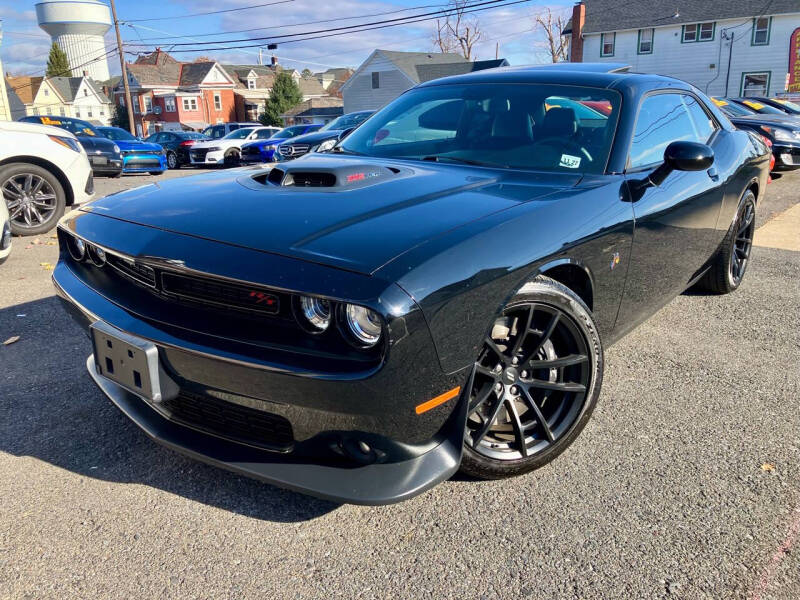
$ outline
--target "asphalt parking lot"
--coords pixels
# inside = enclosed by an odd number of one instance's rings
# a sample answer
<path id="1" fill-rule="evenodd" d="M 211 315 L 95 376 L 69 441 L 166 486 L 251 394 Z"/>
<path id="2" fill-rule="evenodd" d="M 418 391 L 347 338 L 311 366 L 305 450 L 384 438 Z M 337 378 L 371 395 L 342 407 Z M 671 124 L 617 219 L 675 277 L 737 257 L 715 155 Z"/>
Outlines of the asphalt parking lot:
<path id="1" fill-rule="evenodd" d="M 270 598 L 694 598 L 800 599 L 800 252 L 774 247 L 767 235 L 756 248 L 742 288 L 730 296 L 682 295 L 608 351 L 603 393 L 592 420 L 574 445 L 550 465 L 530 475 L 507 481 L 477 482 L 457 477 L 406 503 L 384 507 L 340 506 L 288 492 L 194 462 L 154 444 L 105 399 L 84 373 L 90 343 L 57 304 L 49 279 L 58 251 L 50 236 L 15 238 L 13 255 L 0 270 L 0 341 L 19 335 L 19 340 L 0 349 L 0 598 Z M 800 173 L 776 179 L 759 209 L 758 226 L 779 220 L 799 202 Z M 155 180 L 149 175 L 97 181 L 98 195 Z M 192 175 L 184 169 L 162 177 Z"/>

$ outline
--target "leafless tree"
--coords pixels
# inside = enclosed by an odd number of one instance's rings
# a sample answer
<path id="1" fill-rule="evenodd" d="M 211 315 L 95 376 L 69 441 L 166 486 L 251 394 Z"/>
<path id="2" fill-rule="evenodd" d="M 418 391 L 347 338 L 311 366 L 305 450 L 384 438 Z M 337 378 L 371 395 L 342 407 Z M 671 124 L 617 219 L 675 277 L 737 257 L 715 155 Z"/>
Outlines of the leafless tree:
<path id="1" fill-rule="evenodd" d="M 483 34 L 480 30 L 477 18 L 465 12 L 469 0 L 449 0 L 449 10 L 443 20 L 436 20 L 436 31 L 432 38 L 433 46 L 441 52 L 446 53 L 458 52 L 468 60 L 474 60 L 473 47 L 482 39 Z"/>
<path id="2" fill-rule="evenodd" d="M 548 53 L 553 63 L 568 61 L 566 36 L 561 35 L 566 26 L 568 21 L 567 13 L 563 12 L 553 12 L 550 8 L 546 8 L 534 17 L 534 30 L 543 34 L 544 38 L 543 45 Z"/>

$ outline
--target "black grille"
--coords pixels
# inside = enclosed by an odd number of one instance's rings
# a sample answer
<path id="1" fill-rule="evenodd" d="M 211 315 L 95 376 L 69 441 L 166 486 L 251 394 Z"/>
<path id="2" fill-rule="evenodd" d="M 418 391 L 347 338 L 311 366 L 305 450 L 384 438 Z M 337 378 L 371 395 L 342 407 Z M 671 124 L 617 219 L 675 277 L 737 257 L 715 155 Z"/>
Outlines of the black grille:
<path id="1" fill-rule="evenodd" d="M 310 148 L 310 144 L 292 144 L 281 147 L 281 154 L 286 157 L 294 159 L 305 154 L 309 152 Z"/>
<path id="2" fill-rule="evenodd" d="M 191 160 L 194 161 L 201 161 L 199 162 L 205 161 L 206 156 L 209 151 L 208 149 L 191 149 L 190 152 Z"/>
<path id="3" fill-rule="evenodd" d="M 258 147 L 246 147 L 242 149 L 241 154 L 243 156 L 249 156 L 260 157 L 261 153 Z"/>
<path id="4" fill-rule="evenodd" d="M 178 423 L 230 440 L 276 451 L 287 451 L 291 449 L 294 441 L 291 423 L 282 416 L 225 401 L 212 397 L 183 390 L 177 397 L 164 401 L 157 405 L 158 409 L 167 413 L 168 418 Z"/>
<path id="5" fill-rule="evenodd" d="M 227 308 L 233 307 L 268 314 L 275 314 L 279 312 L 280 304 L 278 296 L 272 292 L 254 287 L 206 279 L 185 276 L 177 274 L 164 272 L 161 277 L 162 289 L 166 293 L 194 301 Z"/>
<path id="6" fill-rule="evenodd" d="M 107 253 L 107 262 L 112 266 L 118 270 L 124 275 L 138 282 L 149 286 L 154 287 L 156 282 L 155 272 L 151 267 L 114 255 Z"/>
<path id="7" fill-rule="evenodd" d="M 128 167 L 160 167 L 160 163 L 159 159 L 154 157 L 155 158 L 133 158 L 126 161 L 125 166 Z"/>
<path id="8" fill-rule="evenodd" d="M 334 173 L 311 172 L 291 172 L 292 181 L 294 186 L 301 187 L 333 187 L 336 183 L 336 177 Z"/>

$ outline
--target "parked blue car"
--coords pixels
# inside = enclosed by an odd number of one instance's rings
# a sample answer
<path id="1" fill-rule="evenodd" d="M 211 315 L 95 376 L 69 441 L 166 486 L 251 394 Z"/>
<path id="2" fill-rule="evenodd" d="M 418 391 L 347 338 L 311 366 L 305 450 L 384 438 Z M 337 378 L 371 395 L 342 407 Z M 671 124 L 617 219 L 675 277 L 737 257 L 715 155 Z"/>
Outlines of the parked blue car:
<path id="1" fill-rule="evenodd" d="M 267 140 L 260 140 L 247 143 L 242 146 L 240 156 L 240 162 L 246 163 L 267 162 L 272 162 L 276 160 L 275 151 L 276 146 L 286 140 L 294 137 L 315 131 L 321 128 L 322 124 L 303 124 L 286 127 Z"/>
<path id="2" fill-rule="evenodd" d="M 108 126 L 96 127 L 102 135 L 116 142 L 120 149 L 123 159 L 123 173 L 134 173 L 145 172 L 155 175 L 159 175 L 168 169 L 166 155 L 161 145 L 145 142 L 135 137 L 127 131 L 121 128 Z"/>

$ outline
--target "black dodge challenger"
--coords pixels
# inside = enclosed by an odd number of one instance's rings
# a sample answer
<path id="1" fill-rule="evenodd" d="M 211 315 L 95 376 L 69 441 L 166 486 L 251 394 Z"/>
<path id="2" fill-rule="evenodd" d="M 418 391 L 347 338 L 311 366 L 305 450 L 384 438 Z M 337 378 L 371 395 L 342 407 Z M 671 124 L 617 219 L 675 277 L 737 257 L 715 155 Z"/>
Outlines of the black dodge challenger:
<path id="1" fill-rule="evenodd" d="M 736 129 L 709 99 L 686 83 L 658 76 L 604 71 L 607 67 L 576 65 L 568 68 L 507 68 L 436 80 L 411 89 L 370 118 L 329 153 L 314 154 L 270 170 L 248 168 L 150 184 L 97 200 L 65 216 L 59 226 L 60 258 L 52 279 L 65 305 L 89 333 L 93 348 L 86 367 L 101 390 L 150 437 L 189 456 L 288 488 L 342 502 L 381 504 L 408 499 L 461 470 L 480 479 L 519 475 L 550 462 L 570 445 L 587 423 L 600 393 L 606 348 L 691 285 L 724 294 L 739 287 L 749 261 L 757 205 L 766 188 L 769 153 L 758 137 Z"/>

